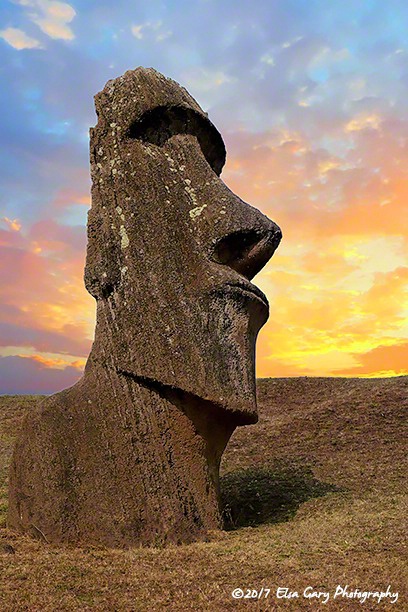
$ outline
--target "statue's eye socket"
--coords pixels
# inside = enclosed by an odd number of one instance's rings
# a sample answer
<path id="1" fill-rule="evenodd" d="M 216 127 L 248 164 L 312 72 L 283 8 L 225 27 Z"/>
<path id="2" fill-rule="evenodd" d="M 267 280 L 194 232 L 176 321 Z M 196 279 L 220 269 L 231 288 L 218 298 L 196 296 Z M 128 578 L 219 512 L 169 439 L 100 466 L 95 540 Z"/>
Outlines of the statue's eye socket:
<path id="1" fill-rule="evenodd" d="M 159 106 L 145 113 L 142 118 L 131 125 L 128 130 L 127 137 L 131 139 L 135 139 L 161 146 L 170 138 L 177 134 L 190 134 L 196 136 L 205 157 L 215 173 L 219 176 L 225 163 L 226 153 L 224 144 L 220 134 L 210 121 L 192 109 L 181 106 Z"/>

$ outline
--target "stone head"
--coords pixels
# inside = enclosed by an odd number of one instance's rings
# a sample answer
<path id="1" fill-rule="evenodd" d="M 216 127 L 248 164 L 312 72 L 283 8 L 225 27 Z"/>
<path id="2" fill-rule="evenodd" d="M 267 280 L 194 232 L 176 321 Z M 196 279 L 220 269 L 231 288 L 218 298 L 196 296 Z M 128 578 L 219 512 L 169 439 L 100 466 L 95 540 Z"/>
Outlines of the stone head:
<path id="1" fill-rule="evenodd" d="M 229 190 L 220 177 L 226 154 L 221 136 L 197 103 L 184 88 L 152 69 L 137 68 L 108 83 L 95 99 L 98 123 L 91 131 L 92 202 L 88 220 L 88 244 L 85 280 L 87 290 L 97 299 L 97 324 L 92 358 L 147 384 L 152 383 L 178 389 L 213 403 L 235 415 L 237 424 L 256 422 L 255 376 L 254 365 L 256 336 L 268 317 L 268 304 L 265 296 L 250 281 L 272 256 L 282 236 L 278 226 Z"/>

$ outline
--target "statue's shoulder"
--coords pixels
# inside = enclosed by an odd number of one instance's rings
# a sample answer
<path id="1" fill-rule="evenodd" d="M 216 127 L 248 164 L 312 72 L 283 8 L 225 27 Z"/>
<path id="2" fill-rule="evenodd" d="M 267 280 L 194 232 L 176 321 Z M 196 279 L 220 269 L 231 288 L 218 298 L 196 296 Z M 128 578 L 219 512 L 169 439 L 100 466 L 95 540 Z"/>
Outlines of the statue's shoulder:
<path id="1" fill-rule="evenodd" d="M 75 408 L 82 402 L 83 388 L 82 379 L 73 386 L 62 391 L 46 397 L 39 402 L 35 407 L 26 413 L 23 423 L 23 427 L 36 424 L 49 420 L 64 419 L 71 413 L 75 412 Z"/>

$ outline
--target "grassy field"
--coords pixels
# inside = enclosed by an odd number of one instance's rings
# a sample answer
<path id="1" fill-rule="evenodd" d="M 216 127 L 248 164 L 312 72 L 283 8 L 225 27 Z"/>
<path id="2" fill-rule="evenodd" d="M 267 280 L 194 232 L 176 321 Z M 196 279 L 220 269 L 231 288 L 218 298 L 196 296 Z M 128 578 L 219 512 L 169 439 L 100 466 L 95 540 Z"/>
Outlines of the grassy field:
<path id="1" fill-rule="evenodd" d="M 389 379 L 356 379 L 316 378 L 262 379 L 258 386 L 260 420 L 258 425 L 240 428 L 234 435 L 224 456 L 222 468 L 222 495 L 227 531 L 210 533 L 209 542 L 163 549 L 114 550 L 96 547 L 74 548 L 53 547 L 9 532 L 5 524 L 7 505 L 7 472 L 13 443 L 24 413 L 39 400 L 33 396 L 0 396 L 0 610 L 10 612 L 23 610 L 38 611 L 87 610 L 115 611 L 148 610 L 259 610 L 352 609 L 375 610 L 387 607 L 398 610 L 408 609 L 404 585 L 408 584 L 407 560 L 404 540 L 406 532 L 406 429 L 408 376 Z M 392 592 L 399 592 L 398 602 L 379 604 L 371 599 L 362 604 L 357 600 L 333 596 L 338 585 L 363 591 L 385 591 L 390 584 Z M 237 587 L 244 589 L 271 588 L 268 598 L 234 600 L 230 592 Z M 321 604 L 324 597 L 307 599 L 302 595 L 306 587 L 331 594 L 327 604 Z M 278 586 L 299 593 L 299 598 L 277 599 Z"/>

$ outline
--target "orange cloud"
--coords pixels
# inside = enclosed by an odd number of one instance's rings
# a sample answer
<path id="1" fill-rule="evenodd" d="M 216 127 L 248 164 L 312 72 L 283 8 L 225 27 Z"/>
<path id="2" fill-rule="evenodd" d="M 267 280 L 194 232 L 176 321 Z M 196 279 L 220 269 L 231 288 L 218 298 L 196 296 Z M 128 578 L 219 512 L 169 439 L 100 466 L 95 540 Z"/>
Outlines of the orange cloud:
<path id="1" fill-rule="evenodd" d="M 21 227 L 21 223 L 16 219 L 10 219 L 7 217 L 3 217 L 1 220 L 7 227 L 16 232 L 20 231 Z"/>
<path id="2" fill-rule="evenodd" d="M 91 202 L 90 195 L 89 193 L 85 193 L 74 189 L 60 189 L 55 196 L 52 205 L 57 208 L 65 208 L 69 207 L 73 205 L 84 205 L 89 207 Z"/>
<path id="3" fill-rule="evenodd" d="M 35 355 L 29 355 L 19 354 L 18 357 L 24 359 L 29 359 L 38 363 L 47 368 L 60 369 L 64 369 L 69 366 L 79 369 L 79 373 L 81 373 L 85 365 L 85 360 L 68 361 L 64 359 L 56 359 L 46 358 L 41 355 L 33 354 Z"/>
<path id="4" fill-rule="evenodd" d="M 355 368 L 339 371 L 340 376 L 342 374 L 360 376 L 376 376 L 403 375 L 408 375 L 408 362 L 407 358 L 408 354 L 408 341 L 390 345 L 391 346 L 383 345 L 378 346 L 364 354 L 356 354 L 355 357 L 359 364 Z"/>

